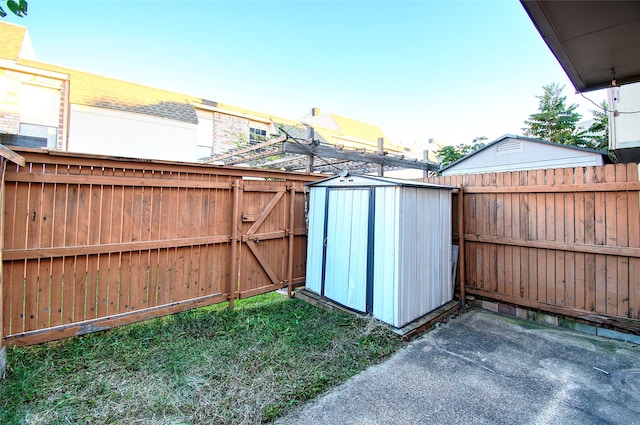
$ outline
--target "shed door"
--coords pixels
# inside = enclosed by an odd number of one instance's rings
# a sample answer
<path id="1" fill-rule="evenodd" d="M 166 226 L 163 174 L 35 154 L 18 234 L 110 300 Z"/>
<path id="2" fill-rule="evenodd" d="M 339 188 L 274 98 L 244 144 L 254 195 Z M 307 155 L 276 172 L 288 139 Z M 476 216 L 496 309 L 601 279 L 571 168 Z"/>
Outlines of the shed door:
<path id="1" fill-rule="evenodd" d="M 367 264 L 369 217 L 369 189 L 329 189 L 326 223 L 326 249 L 323 282 L 324 296 L 355 310 L 365 312 L 367 308 Z"/>

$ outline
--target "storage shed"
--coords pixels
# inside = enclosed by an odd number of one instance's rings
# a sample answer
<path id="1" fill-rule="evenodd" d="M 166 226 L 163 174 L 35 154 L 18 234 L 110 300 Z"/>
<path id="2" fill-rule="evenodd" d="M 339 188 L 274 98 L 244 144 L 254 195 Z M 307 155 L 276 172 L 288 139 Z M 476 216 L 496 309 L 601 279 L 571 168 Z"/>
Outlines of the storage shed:
<path id="1" fill-rule="evenodd" d="M 372 314 L 376 318 L 398 328 L 453 300 L 451 229 L 451 210 L 452 188 L 413 181 L 364 176 L 340 175 L 309 184 L 309 226 L 306 280 L 306 288 L 333 301 L 359 312 Z"/>

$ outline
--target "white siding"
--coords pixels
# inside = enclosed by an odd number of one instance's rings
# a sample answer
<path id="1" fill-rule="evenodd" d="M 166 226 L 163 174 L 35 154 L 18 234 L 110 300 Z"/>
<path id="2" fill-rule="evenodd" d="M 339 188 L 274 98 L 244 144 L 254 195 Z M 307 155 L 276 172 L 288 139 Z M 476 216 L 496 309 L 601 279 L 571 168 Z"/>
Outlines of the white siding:
<path id="1" fill-rule="evenodd" d="M 398 297 L 398 269 L 399 255 L 398 251 L 399 241 L 399 199 L 400 187 L 377 187 L 375 193 L 375 214 L 373 273 L 374 277 L 373 286 L 373 315 L 378 319 L 391 324 L 396 322 L 396 309 Z"/>
<path id="2" fill-rule="evenodd" d="M 622 113 L 617 116 L 610 116 L 610 125 L 611 149 L 615 149 L 636 148 L 640 147 L 640 114 L 636 113 Z M 636 83 L 608 89 L 609 93 L 609 103 L 614 110 L 625 112 L 640 111 L 640 83 Z"/>
<path id="3" fill-rule="evenodd" d="M 327 239 L 324 290 L 325 296 L 343 305 L 362 312 L 366 310 L 367 249 L 369 194 L 369 189 L 337 189 L 329 191 L 329 211 L 327 223 Z"/>
<path id="4" fill-rule="evenodd" d="M 71 104 L 69 141 L 68 150 L 72 152 L 76 152 L 127 157 L 193 162 L 197 161 L 196 143 L 197 137 L 197 125 L 178 121 L 154 117 L 146 115 Z"/>
<path id="5" fill-rule="evenodd" d="M 306 287 L 310 290 L 319 294 L 321 293 L 321 286 L 323 263 L 322 265 L 324 241 L 324 225 L 326 198 L 326 189 L 319 187 L 310 189 L 309 210 L 309 217 L 308 242 L 306 272 Z"/>

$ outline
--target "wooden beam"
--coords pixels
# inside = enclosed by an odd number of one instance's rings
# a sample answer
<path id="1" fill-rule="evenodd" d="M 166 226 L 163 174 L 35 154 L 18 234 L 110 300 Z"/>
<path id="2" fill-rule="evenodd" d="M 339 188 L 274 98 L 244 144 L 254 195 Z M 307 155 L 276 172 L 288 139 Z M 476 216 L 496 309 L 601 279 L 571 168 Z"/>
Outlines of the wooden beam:
<path id="1" fill-rule="evenodd" d="M 118 186 L 178 188 L 228 189 L 231 190 L 231 182 L 223 182 L 182 179 L 165 179 L 146 177 L 111 176 L 68 174 L 63 174 L 30 172 L 7 172 L 5 180 L 9 182 L 41 183 L 56 184 L 80 184 L 95 185 Z"/>
<path id="2" fill-rule="evenodd" d="M 550 241 L 526 240 L 522 239 L 482 235 L 472 234 L 466 233 L 464 236 L 465 241 L 522 247 L 527 248 L 547 249 L 574 252 L 582 253 L 608 255 L 628 257 L 640 258 L 640 248 L 589 244 L 573 243 Z M 467 192 L 465 187 L 465 194 Z"/>
<path id="3" fill-rule="evenodd" d="M 232 235 L 216 235 L 212 236 L 185 238 L 117 243 L 94 245 L 82 245 L 76 246 L 54 247 L 19 249 L 7 249 L 2 252 L 4 262 L 5 261 L 26 260 L 30 259 L 47 258 L 55 258 L 68 256 L 85 255 L 100 255 L 114 253 L 185 247 L 190 246 L 199 246 L 224 243 L 229 243 L 232 239 Z"/>
<path id="4" fill-rule="evenodd" d="M 436 164 L 415 160 L 400 159 L 389 155 L 370 154 L 361 152 L 345 150 L 339 150 L 332 146 L 321 145 L 317 146 L 312 145 L 287 142 L 283 144 L 285 153 L 289 153 L 305 155 L 313 154 L 315 156 L 326 158 L 334 158 L 352 161 L 379 164 L 387 166 L 394 166 L 405 168 L 436 171 L 440 168 Z"/>
<path id="5" fill-rule="evenodd" d="M 26 165 L 26 161 L 24 157 L 20 155 L 8 148 L 3 145 L 0 144 L 0 156 L 23 167 Z"/>
<path id="6" fill-rule="evenodd" d="M 199 307 L 206 306 L 226 301 L 228 294 L 213 294 L 196 298 L 148 308 L 106 317 L 75 323 L 9 335 L 4 338 L 8 345 L 17 346 L 21 346 L 34 344 L 81 335 L 104 330 L 140 321 L 180 312 Z"/>
<path id="7" fill-rule="evenodd" d="M 158 160 L 125 158 L 111 156 L 84 154 L 59 151 L 44 150 L 40 149 L 16 148 L 15 150 L 23 155 L 26 162 L 37 164 L 45 164 L 71 166 L 89 167 L 109 169 L 120 169 L 140 171 L 150 170 L 156 172 L 185 173 L 190 175 L 199 174 L 206 176 L 243 177 L 251 177 L 275 179 L 281 179 L 312 182 L 328 176 L 317 174 L 311 174 L 245 167 L 230 167 L 201 163 L 189 163 Z"/>

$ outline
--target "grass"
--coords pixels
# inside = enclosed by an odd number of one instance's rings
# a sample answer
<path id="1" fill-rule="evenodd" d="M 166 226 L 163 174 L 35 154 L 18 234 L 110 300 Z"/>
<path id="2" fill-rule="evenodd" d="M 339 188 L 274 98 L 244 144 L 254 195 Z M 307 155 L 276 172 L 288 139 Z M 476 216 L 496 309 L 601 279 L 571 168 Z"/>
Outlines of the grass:
<path id="1" fill-rule="evenodd" d="M 0 423 L 5 424 L 218 424 L 251 424 L 271 421 L 302 402 L 313 398 L 368 367 L 383 360 L 404 344 L 400 339 L 375 321 L 347 314 L 322 310 L 298 300 L 272 293 L 237 302 L 234 311 L 229 311 L 226 303 L 151 320 L 93 334 L 34 346 L 8 349 L 9 372 L 5 381 L 0 382 Z"/>

